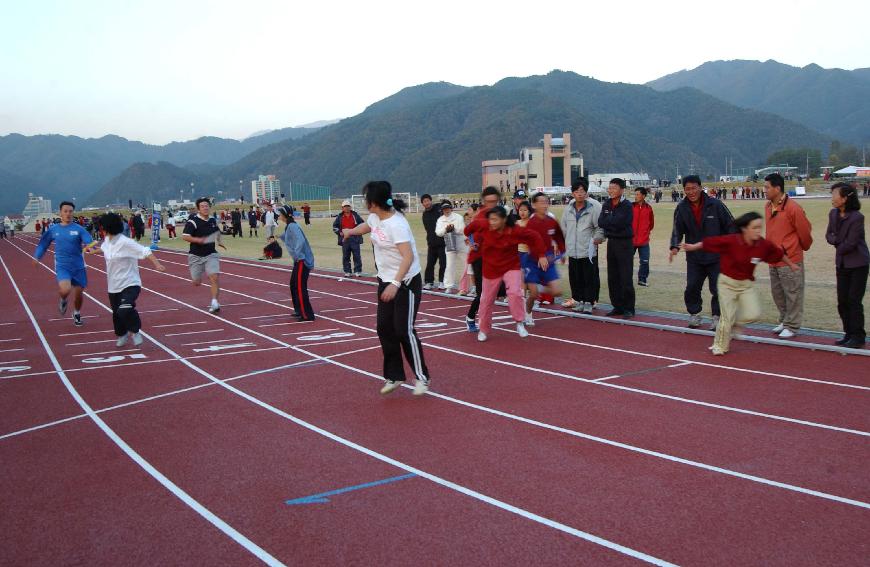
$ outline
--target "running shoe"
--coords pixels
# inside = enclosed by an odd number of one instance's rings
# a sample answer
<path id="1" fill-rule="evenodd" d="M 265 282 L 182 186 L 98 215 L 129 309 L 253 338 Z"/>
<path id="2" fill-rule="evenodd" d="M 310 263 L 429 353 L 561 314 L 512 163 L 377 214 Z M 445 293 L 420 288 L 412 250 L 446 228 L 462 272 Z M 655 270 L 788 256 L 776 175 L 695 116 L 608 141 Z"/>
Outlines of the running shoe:
<path id="1" fill-rule="evenodd" d="M 518 334 L 521 338 L 526 338 L 529 334 L 525 327 L 526 326 L 522 323 L 517 323 L 516 329 Z"/>
<path id="2" fill-rule="evenodd" d="M 689 320 L 688 327 L 694 329 L 700 327 L 702 322 L 701 314 L 695 314 L 690 316 Z"/>
<path id="3" fill-rule="evenodd" d="M 638 282 L 638 286 L 644 287 L 648 287 L 649 284 L 648 284 L 646 280 L 639 280 Z"/>
<path id="4" fill-rule="evenodd" d="M 593 304 L 591 303 L 584 303 L 583 306 L 582 312 L 588 314 L 592 314 L 593 312 Z"/>
<path id="5" fill-rule="evenodd" d="M 795 337 L 796 333 L 787 328 L 785 328 L 778 334 L 779 338 L 785 339 L 789 339 Z"/>
<path id="6" fill-rule="evenodd" d="M 141 346 L 143 343 L 143 338 L 141 334 L 137 332 L 132 335 L 132 340 L 134 345 L 137 346 Z"/>
<path id="7" fill-rule="evenodd" d="M 718 327 L 719 321 L 719 316 L 714 315 L 711 322 L 710 326 L 710 330 L 712 331 L 716 331 Z"/>
<path id="8" fill-rule="evenodd" d="M 417 396 L 421 396 L 427 392 L 429 388 L 429 384 L 428 380 L 423 380 L 417 379 L 415 385 L 413 392 L 413 395 Z"/>
<path id="9" fill-rule="evenodd" d="M 61 315 L 65 315 L 67 311 L 68 307 L 68 302 L 66 298 L 63 298 L 59 300 L 59 311 Z"/>
<path id="10" fill-rule="evenodd" d="M 776 334 L 780 334 L 785 328 L 784 323 L 780 323 L 772 329 L 771 330 L 772 333 Z"/>
<path id="11" fill-rule="evenodd" d="M 524 325 L 530 327 L 534 326 L 535 324 L 532 313 L 526 313 L 524 320 Z"/>
<path id="12" fill-rule="evenodd" d="M 75 326 L 83 326 L 83 322 L 82 317 L 80 313 L 74 313 L 73 316 L 73 321 Z"/>
<path id="13" fill-rule="evenodd" d="M 487 341 L 487 335 L 481 331 L 481 332 L 478 333 L 478 337 L 477 338 L 479 342 L 483 342 Z"/>
<path id="14" fill-rule="evenodd" d="M 386 381 L 385 385 L 381 388 L 380 393 L 384 395 L 391 393 L 402 385 L 402 381 Z"/>
<path id="15" fill-rule="evenodd" d="M 126 334 L 125 335 L 118 337 L 117 338 L 116 343 L 116 347 L 120 348 L 126 345 L 128 338 Z"/>
<path id="16" fill-rule="evenodd" d="M 352 277 L 352 273 L 348 272 L 345 272 L 344 275 L 345 278 L 349 278 Z"/>
<path id="17" fill-rule="evenodd" d="M 476 324 L 474 319 L 469 319 L 471 318 L 466 317 L 465 323 L 466 323 L 468 332 L 478 332 L 479 330 L 478 326 Z"/>
<path id="18" fill-rule="evenodd" d="M 213 314 L 219 312 L 221 308 L 219 304 L 216 302 L 212 302 L 208 308 L 208 312 Z"/>
<path id="19" fill-rule="evenodd" d="M 423 285 L 423 289 L 426 290 L 430 290 L 434 287 L 432 283 L 427 283 Z"/>

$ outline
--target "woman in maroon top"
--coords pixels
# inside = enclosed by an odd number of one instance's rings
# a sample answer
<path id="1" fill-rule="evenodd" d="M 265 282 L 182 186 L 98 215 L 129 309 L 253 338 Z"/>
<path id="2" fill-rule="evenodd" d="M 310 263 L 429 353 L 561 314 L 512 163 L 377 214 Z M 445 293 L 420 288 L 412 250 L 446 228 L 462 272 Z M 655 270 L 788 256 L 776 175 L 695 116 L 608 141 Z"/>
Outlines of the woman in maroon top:
<path id="1" fill-rule="evenodd" d="M 753 285 L 755 268 L 760 262 L 773 263 L 783 261 L 793 270 L 798 270 L 797 266 L 783 255 L 783 251 L 761 236 L 762 228 L 762 216 L 755 212 L 748 212 L 734 221 L 739 233 L 705 238 L 699 243 L 681 245 L 681 249 L 688 252 L 702 250 L 720 254 L 720 263 L 721 271 L 718 281 L 718 292 L 721 315 L 711 350 L 714 355 L 723 355 L 728 352 L 734 325 L 740 325 L 757 320 L 762 313 L 757 293 Z"/>
<path id="2" fill-rule="evenodd" d="M 870 253 L 865 238 L 864 217 L 859 211 L 861 205 L 855 187 L 845 182 L 839 182 L 832 187 L 832 202 L 833 208 L 830 212 L 826 236 L 827 241 L 836 248 L 835 263 L 836 267 L 838 312 L 842 320 L 845 336 L 834 344 L 851 348 L 863 348 L 866 338 L 864 326 L 863 297 L 865 293 L 870 265 Z"/>
<path id="3" fill-rule="evenodd" d="M 497 206 L 487 211 L 485 219 L 476 219 L 465 229 L 467 234 L 474 234 L 477 247 L 482 259 L 482 288 L 478 341 L 485 342 L 492 328 L 492 316 L 493 306 L 500 284 L 504 281 L 506 288 L 510 313 L 516 324 L 517 333 L 525 338 L 528 334 L 523 323 L 525 315 L 523 292 L 523 281 L 518 246 L 521 243 L 528 245 L 530 255 L 534 258 L 538 258 L 537 264 L 545 271 L 549 264 L 545 254 L 546 250 L 542 239 L 535 231 L 514 225 L 513 219 L 508 219 L 507 211 L 502 206 Z"/>

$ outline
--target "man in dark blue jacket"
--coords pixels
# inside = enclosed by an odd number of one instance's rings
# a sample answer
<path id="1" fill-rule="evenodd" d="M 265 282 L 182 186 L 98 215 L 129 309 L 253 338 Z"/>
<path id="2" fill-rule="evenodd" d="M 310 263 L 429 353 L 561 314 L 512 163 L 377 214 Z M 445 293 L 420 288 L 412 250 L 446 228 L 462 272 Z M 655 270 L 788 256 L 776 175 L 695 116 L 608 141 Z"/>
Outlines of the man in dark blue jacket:
<path id="1" fill-rule="evenodd" d="M 606 315 L 630 318 L 635 315 L 635 293 L 633 285 L 633 258 L 634 254 L 633 241 L 633 205 L 623 198 L 626 182 L 620 178 L 615 178 L 610 181 L 608 189 L 609 198 L 603 204 L 598 223 L 603 230 L 607 243 L 607 274 L 610 299 L 613 309 Z"/>
<path id="2" fill-rule="evenodd" d="M 675 207 L 673 228 L 670 245 L 670 262 L 678 252 L 680 243 L 684 240 L 687 244 L 700 242 L 706 237 L 725 235 L 736 231 L 730 211 L 719 199 L 708 196 L 703 191 L 700 178 L 696 175 L 688 175 L 683 180 L 685 198 Z M 689 328 L 698 328 L 701 324 L 701 312 L 703 307 L 702 290 L 706 278 L 712 296 L 711 305 L 713 319 L 710 328 L 715 330 L 720 316 L 717 289 L 717 282 L 720 270 L 720 259 L 718 254 L 706 252 L 700 250 L 686 253 L 687 269 L 687 283 L 684 295 L 684 301 L 690 317 Z"/>

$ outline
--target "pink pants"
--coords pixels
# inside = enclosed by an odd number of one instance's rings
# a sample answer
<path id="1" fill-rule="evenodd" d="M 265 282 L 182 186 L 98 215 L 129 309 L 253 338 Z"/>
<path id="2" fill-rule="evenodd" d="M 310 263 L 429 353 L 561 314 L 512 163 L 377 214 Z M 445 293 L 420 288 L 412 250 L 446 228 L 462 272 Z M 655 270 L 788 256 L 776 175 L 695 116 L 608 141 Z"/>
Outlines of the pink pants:
<path id="1" fill-rule="evenodd" d="M 479 325 L 480 331 L 486 334 L 490 333 L 492 329 L 492 316 L 494 303 L 501 281 L 505 282 L 510 313 L 514 320 L 519 323 L 524 321 L 525 313 L 522 280 L 522 273 L 519 269 L 506 272 L 501 278 L 488 279 L 483 277 L 483 287 L 480 306 L 480 321 Z"/>
<path id="2" fill-rule="evenodd" d="M 459 284 L 459 293 L 462 294 L 469 292 L 469 283 L 473 281 L 473 275 L 469 273 L 470 271 L 470 265 L 466 264 L 461 278 Z"/>

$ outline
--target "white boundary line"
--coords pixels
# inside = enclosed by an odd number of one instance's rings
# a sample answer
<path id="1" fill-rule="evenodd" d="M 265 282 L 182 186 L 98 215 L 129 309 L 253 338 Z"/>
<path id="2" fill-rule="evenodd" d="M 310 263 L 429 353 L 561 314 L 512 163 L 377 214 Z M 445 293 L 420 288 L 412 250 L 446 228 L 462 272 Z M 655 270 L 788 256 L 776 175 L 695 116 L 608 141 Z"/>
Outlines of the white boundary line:
<path id="1" fill-rule="evenodd" d="M 116 444 L 127 456 L 180 500 L 207 521 L 263 562 L 269 565 L 283 565 L 280 561 L 258 546 L 204 506 L 164 475 L 139 454 L 99 417 L 74 387 L 64 372 L 18 287 L 1 255 L 0 261 L 19 299 L 21 306 L 28 316 L 39 339 L 59 377 L 70 394 L 82 409 L 110 440 Z"/>
<path id="2" fill-rule="evenodd" d="M 10 349 L 0 350 L 0 353 L 4 353 L 15 352 L 23 351 L 26 349 L 22 348 L 12 348 L 14 349 Z"/>
<path id="3" fill-rule="evenodd" d="M 137 311 L 141 314 L 150 313 L 156 313 L 173 311 L 177 311 L 179 309 L 175 308 L 168 308 L 166 309 L 157 309 L 151 310 Z"/>
<path id="4" fill-rule="evenodd" d="M 165 337 L 182 336 L 189 335 L 202 334 L 207 333 L 224 331 L 226 329 L 220 328 L 216 329 L 210 329 L 198 331 L 185 332 L 166 334 L 163 336 Z"/>
<path id="5" fill-rule="evenodd" d="M 216 384 L 257 405 L 298 425 L 343 445 L 386 463 L 478 500 L 535 522 L 634 558 L 662 567 L 674 565 L 663 560 L 528 511 L 414 467 L 365 447 L 298 418 L 234 387 L 221 381 L 209 373 L 183 359 L 176 353 L 143 331 L 143 335 L 168 354 Z M 145 461 L 136 453 L 105 424 L 74 390 L 57 362 L 53 359 L 58 372 L 91 418 L 113 435 L 119 445 L 150 468 L 166 482 L 165 486 L 174 488 L 224 526 L 226 531 L 219 524 L 215 524 L 229 535 L 233 533 L 237 534 L 239 543 L 245 542 L 250 545 L 249 551 L 259 550 L 264 556 L 256 555 L 262 560 L 270 564 L 280 564 L 277 560 L 204 508 Z M 33 324 L 40 336 L 46 349 L 52 357 L 50 348 L 42 335 L 34 318 L 27 309 Z M 317 355 L 312 355 L 289 345 L 285 345 L 309 356 L 341 366 L 346 366 Z M 190 305 L 149 289 L 153 293 L 184 305 Z M 248 329 L 251 332 L 276 342 L 280 341 Z M 91 300 L 105 308 L 103 304 L 88 294 Z M 211 313 L 214 318 L 224 321 L 229 321 Z M 233 325 L 246 329 L 240 325 L 230 321 Z M 200 311 L 191 305 L 192 309 Z"/>
<path id="6" fill-rule="evenodd" d="M 117 354 L 139 352 L 142 349 L 136 348 L 132 348 L 134 349 L 118 350 L 92 353 L 80 354 L 74 354 L 73 357 L 84 357 L 104 355 L 115 355 Z"/>
<path id="7" fill-rule="evenodd" d="M 100 340 L 87 342 L 69 343 L 63 345 L 67 347 L 80 346 L 84 346 L 96 344 L 111 343 L 115 342 L 118 339 L 107 339 L 105 340 Z"/>
<path id="8" fill-rule="evenodd" d="M 152 325 L 151 328 L 163 328 L 179 326 L 186 326 L 204 324 L 208 323 L 205 321 L 200 321 L 196 322 L 192 322 L 176 323 L 170 324 Z"/>
<path id="9" fill-rule="evenodd" d="M 195 346 L 207 344 L 212 344 L 228 342 L 245 341 L 248 339 L 240 338 L 230 338 L 228 339 L 217 339 L 209 341 L 205 341 L 190 343 L 185 343 L 180 346 Z"/>
<path id="10" fill-rule="evenodd" d="M 23 339 L 19 338 L 13 338 L 11 339 L 0 339 L 0 342 L 13 342 L 20 341 Z"/>

